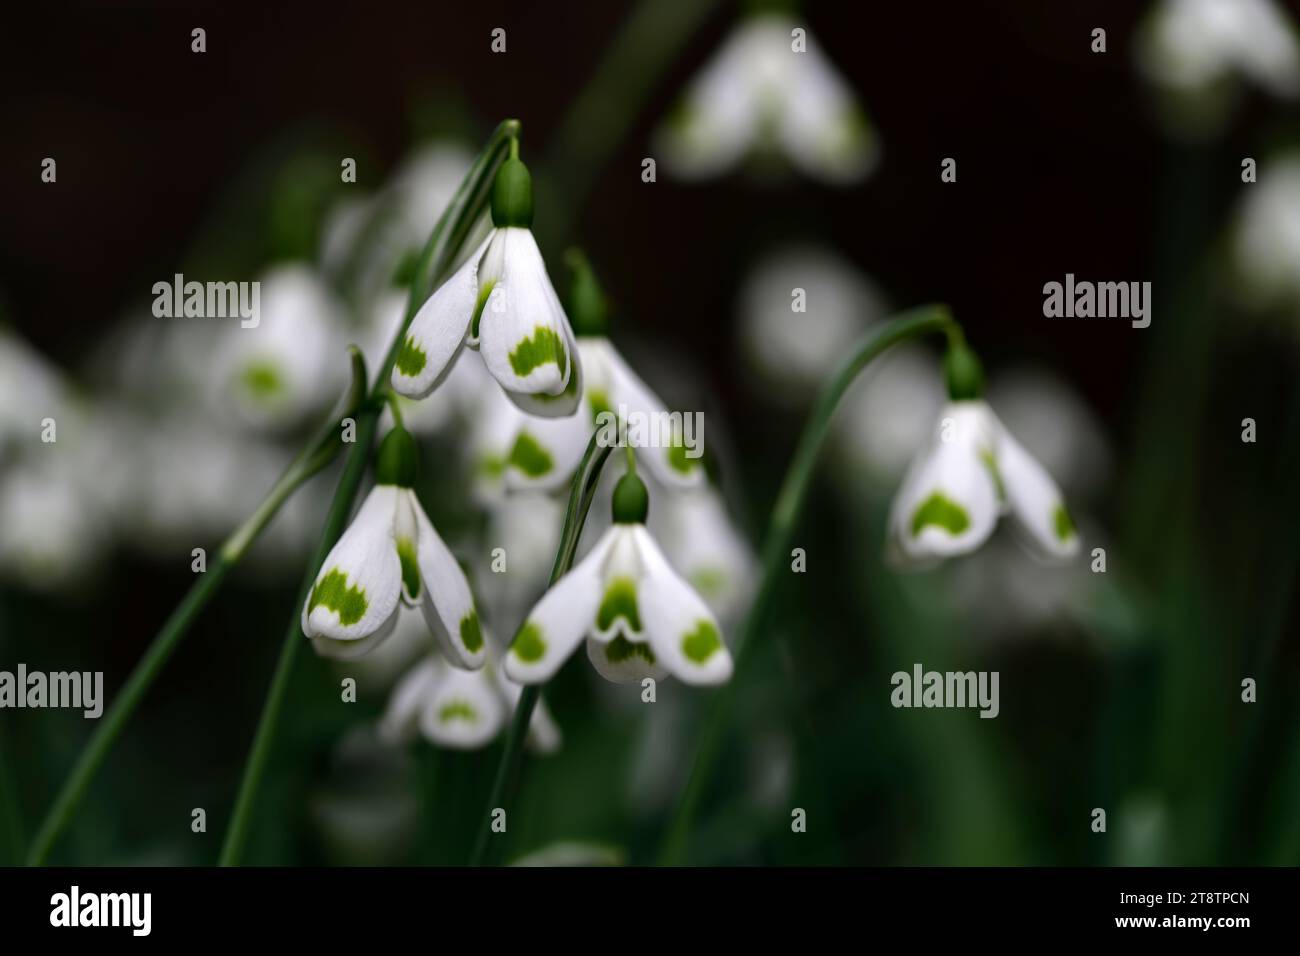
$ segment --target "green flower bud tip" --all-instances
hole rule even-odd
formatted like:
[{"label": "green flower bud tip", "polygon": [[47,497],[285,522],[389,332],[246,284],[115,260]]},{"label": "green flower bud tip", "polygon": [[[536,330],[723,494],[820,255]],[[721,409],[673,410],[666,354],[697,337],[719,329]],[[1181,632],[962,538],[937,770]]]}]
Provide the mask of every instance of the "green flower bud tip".
[{"label": "green flower bud tip", "polygon": [[612,515],[615,523],[626,524],[644,524],[648,513],[648,492],[644,483],[634,472],[629,471],[616,484],[612,498]]},{"label": "green flower bud tip", "polygon": [[955,401],[978,399],[983,395],[983,371],[980,361],[973,351],[962,341],[952,341],[949,346],[944,359],[944,371],[950,398]]},{"label": "green flower bud tip", "polygon": [[407,488],[412,487],[418,474],[419,454],[415,441],[411,434],[402,427],[398,426],[389,431],[379,446],[376,458],[376,480],[378,484],[394,485]]},{"label": "green flower bud tip", "polygon": [[512,157],[502,163],[495,176],[491,200],[491,213],[493,225],[499,228],[514,227],[530,228],[533,220],[533,196],[531,175],[522,161]]},{"label": "green flower bud tip", "polygon": [[601,287],[585,255],[577,249],[571,249],[566,254],[566,260],[572,273],[566,304],[566,309],[575,333],[581,336],[604,336],[608,331],[608,304]]}]

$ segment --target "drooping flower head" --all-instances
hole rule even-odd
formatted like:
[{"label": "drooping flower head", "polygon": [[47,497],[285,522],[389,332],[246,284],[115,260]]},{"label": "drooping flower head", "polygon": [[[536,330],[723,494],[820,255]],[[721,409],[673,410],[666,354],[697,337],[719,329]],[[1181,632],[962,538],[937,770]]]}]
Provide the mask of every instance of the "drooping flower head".
[{"label": "drooping flower head", "polygon": [[661,135],[666,165],[685,178],[706,178],[726,172],[755,150],[781,153],[804,173],[834,183],[856,182],[868,174],[876,162],[879,146],[854,93],[805,28],[784,14],[764,13],[747,18],[694,80]]},{"label": "drooping flower head", "polygon": [[363,655],[394,631],[400,602],[419,607],[445,654],[460,667],[480,668],[487,656],[479,617],[465,575],[429,520],[412,489],[419,457],[413,437],[400,425],[391,430],[380,445],[376,466],[376,484],[322,566],[302,611],[302,628],[321,654],[342,659]]},{"label": "drooping flower head", "polygon": [[548,680],[586,637],[588,656],[599,673],[613,682],[671,675],[691,684],[717,684],[729,679],[733,665],[715,617],[699,594],[674,571],[645,527],[649,503],[645,485],[633,471],[626,473],[613,491],[613,525],[602,535],[590,552],[540,599],[519,630],[506,656],[505,675],[522,684],[537,684]]},{"label": "drooping flower head", "polygon": [[465,345],[479,352],[487,368],[513,402],[532,415],[557,418],[574,414],[583,380],[570,325],[549,278],[531,229],[533,206],[531,177],[525,165],[514,155],[501,165],[494,181],[491,202],[492,230],[477,251],[433,293],[413,318],[395,364],[391,380],[393,389],[404,396],[420,399],[439,386]]},{"label": "drooping flower head", "polygon": [[1079,550],[1079,538],[1056,483],[1008,431],[983,399],[983,375],[978,359],[958,336],[950,345],[945,361],[950,402],[943,409],[934,436],[911,465],[896,496],[889,521],[891,557],[899,564],[922,565],[975,550],[989,538],[1000,516],[1006,514],[1033,555],[1052,562],[1070,558]]}]

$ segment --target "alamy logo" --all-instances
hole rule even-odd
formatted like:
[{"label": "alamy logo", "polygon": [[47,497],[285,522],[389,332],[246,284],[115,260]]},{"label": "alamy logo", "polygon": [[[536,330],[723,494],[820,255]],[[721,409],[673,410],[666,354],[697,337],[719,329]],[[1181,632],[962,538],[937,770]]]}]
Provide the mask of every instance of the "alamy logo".
[{"label": "alamy logo", "polygon": [[893,674],[890,680],[895,689],[891,692],[891,705],[896,708],[980,708],[980,718],[996,718],[1000,712],[999,691],[999,672],[950,672],[924,671],[921,663],[915,663],[911,673],[900,671]]},{"label": "alamy logo", "polygon": [[25,664],[19,663],[16,672],[0,671],[0,708],[65,708],[82,709],[85,719],[98,719],[103,709],[103,672],[54,672],[28,671]]},{"label": "alamy logo", "polygon": [[155,297],[152,309],[154,317],[164,318],[183,317],[240,318],[242,328],[256,328],[260,321],[260,281],[214,282],[185,281],[183,274],[174,274],[173,282],[159,281],[151,288]]},{"label": "alamy logo", "polygon": [[1043,315],[1050,318],[1129,318],[1133,328],[1147,328],[1151,322],[1151,282],[1107,282],[1075,281],[1074,273],[1067,273],[1064,283],[1053,281],[1043,285]]},{"label": "alamy logo", "polygon": [[597,413],[595,423],[598,430],[597,443],[602,447],[618,447],[622,446],[663,448],[682,447],[685,458],[698,460],[703,454],[704,417],[702,412],[687,413],[662,411],[654,412],[631,410],[624,404],[619,404],[617,412],[606,410]]},{"label": "alamy logo", "polygon": [[151,931],[151,893],[81,893],[77,885],[73,885],[68,893],[56,893],[51,898],[50,924],[54,927],[130,927],[134,936],[148,936]]}]

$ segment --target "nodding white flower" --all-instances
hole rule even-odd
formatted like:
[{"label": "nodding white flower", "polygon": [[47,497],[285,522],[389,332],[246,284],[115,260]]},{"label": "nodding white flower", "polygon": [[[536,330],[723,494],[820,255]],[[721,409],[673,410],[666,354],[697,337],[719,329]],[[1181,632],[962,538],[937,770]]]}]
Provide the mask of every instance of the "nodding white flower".
[{"label": "nodding white flower", "polygon": [[790,404],[805,404],[870,322],[885,315],[885,300],[873,282],[836,253],[812,244],[779,248],[763,256],[750,271],[741,291],[739,332],[745,357],[768,388],[763,398]]},{"label": "nodding white flower", "polygon": [[222,328],[212,368],[215,376],[211,383],[218,400],[229,406],[243,423],[258,428],[283,428],[297,423],[304,415],[327,405],[338,393],[347,370],[345,363],[339,360],[342,342],[342,318],[336,300],[314,272],[304,266],[284,266],[267,273],[261,280],[257,323],[246,328],[234,320]]},{"label": "nodding white flower", "polygon": [[897,563],[923,565],[976,549],[990,537],[1000,515],[1008,513],[1030,552],[1047,561],[1067,559],[1078,552],[1079,538],[1056,483],[1003,426],[981,397],[982,377],[976,357],[963,344],[950,347],[946,362],[951,400],[944,408],[935,434],[911,465],[894,502],[889,520],[891,556]]},{"label": "nodding white flower", "polygon": [[1261,168],[1257,183],[1246,190],[1238,212],[1233,244],[1234,269],[1238,292],[1245,303],[1259,309],[1280,308],[1293,312],[1296,305],[1300,305],[1300,276],[1295,265],[1300,256],[1300,153],[1288,153],[1272,159]]},{"label": "nodding white flower", "polygon": [[[491,660],[479,670],[469,671],[450,666],[438,655],[429,655],[409,671],[395,686],[379,728],[380,736],[392,744],[411,740],[418,732],[433,744],[454,749],[476,749],[488,745],[507,724],[523,690],[500,674]],[[530,720],[528,743],[537,752],[548,754],[556,752],[561,744],[561,733],[543,702],[539,700]]]},{"label": "nodding white flower", "polygon": [[752,595],[757,562],[749,543],[733,524],[721,495],[711,486],[705,484],[698,487],[661,496],[650,518],[650,528],[656,539],[660,541],[670,562],[701,595],[721,621],[736,622],[743,613]]},{"label": "nodding white flower", "polygon": [[418,460],[414,439],[403,428],[395,428],[386,436],[377,453],[376,484],[322,566],[302,611],[302,629],[323,655],[343,659],[363,655],[391,634],[397,623],[399,602],[421,609],[429,627],[446,654],[462,668],[481,668],[487,654],[479,618],[465,575],[427,517],[412,488]]},{"label": "nodding white flower", "polygon": [[392,388],[406,397],[423,398],[439,385],[465,345],[478,351],[489,371],[513,402],[530,414],[547,417],[567,417],[575,412],[582,386],[581,369],[569,323],[548,276],[543,259],[531,231],[532,213],[531,178],[523,163],[513,157],[502,164],[495,179],[491,204],[493,229],[479,249],[434,292],[413,319],[391,375]]},{"label": "nodding white flower", "polygon": [[661,134],[663,157],[670,168],[685,178],[704,178],[724,173],[754,150],[779,151],[806,174],[837,184],[863,179],[876,163],[878,148],[872,130],[850,87],[804,27],[782,14],[760,14],[744,21],[694,81]]},{"label": "nodding white flower", "polygon": [[600,674],[613,682],[672,675],[690,684],[718,684],[730,678],[733,665],[715,617],[698,593],[673,570],[644,525],[648,509],[646,485],[631,471],[620,479],[613,496],[613,526],[603,534],[589,553],[541,598],[520,628],[506,656],[505,674],[523,684],[538,684],[550,678],[586,636],[588,656]]},{"label": "nodding white flower", "polygon": [[57,423],[72,396],[61,372],[14,332],[0,325],[0,462],[4,461],[4,446],[11,440],[35,444],[41,433],[43,418],[54,417]]},{"label": "nodding white flower", "polygon": [[1243,74],[1273,93],[1290,98],[1300,93],[1300,46],[1288,17],[1270,0],[1164,0],[1154,10],[1142,33],[1138,49],[1140,66],[1153,80],[1176,93],[1203,94],[1235,73]]}]

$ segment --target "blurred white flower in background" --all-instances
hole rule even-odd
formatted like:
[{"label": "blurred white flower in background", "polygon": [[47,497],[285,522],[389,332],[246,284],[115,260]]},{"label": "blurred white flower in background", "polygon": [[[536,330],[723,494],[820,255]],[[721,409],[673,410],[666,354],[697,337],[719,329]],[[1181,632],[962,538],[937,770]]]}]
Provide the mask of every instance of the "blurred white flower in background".
[{"label": "blurred white flower in background", "polygon": [[1234,290],[1240,299],[1251,308],[1262,310],[1277,309],[1292,320],[1300,313],[1300,206],[1300,153],[1290,152],[1273,157],[1259,167],[1257,182],[1243,189],[1231,242]]},{"label": "blurred white flower in background", "polygon": [[1216,134],[1230,113],[1242,78],[1282,98],[1293,99],[1300,93],[1300,47],[1293,24],[1280,7],[1270,0],[1164,0],[1156,5],[1139,31],[1135,48],[1139,68],[1164,96],[1168,115],[1179,132],[1194,135]]},{"label": "blurred white flower in background", "polygon": [[47,461],[34,460],[27,468],[9,470],[0,482],[0,572],[36,590],[70,589],[81,582],[93,568],[104,547],[104,536],[91,503],[85,498],[71,471]]},{"label": "blurred white flower in background", "polygon": [[869,174],[878,159],[879,145],[855,94],[807,30],[807,25],[781,14],[765,13],[745,18],[689,86],[683,98],[657,134],[666,167],[682,178],[699,179],[724,174],[753,152],[780,154],[806,175],[835,184],[855,183]]},{"label": "blurred white flower in background", "polygon": [[6,447],[11,443],[34,443],[40,441],[43,420],[47,418],[58,420],[71,396],[62,372],[37,352],[15,332],[0,325],[0,464],[6,460]]},{"label": "blurred white flower in background", "polygon": [[795,244],[772,250],[754,264],[740,292],[739,334],[742,353],[763,384],[770,387],[763,395],[791,405],[808,403],[829,372],[843,359],[844,349],[857,339],[873,321],[885,315],[885,301],[873,282],[833,250],[810,244]]},{"label": "blurred white flower in background", "polygon": [[240,321],[214,318],[193,320],[219,325],[220,331],[212,366],[211,386],[215,400],[252,428],[278,429],[300,423],[308,413],[320,411],[338,398],[347,374],[346,343],[341,305],[316,273],[304,265],[279,266],[261,277],[260,318],[256,326],[242,327]]},{"label": "blurred white flower in background", "polygon": [[[565,513],[565,503],[547,494],[533,492],[507,495],[489,506],[482,545],[477,552],[483,558],[475,576],[485,611],[500,634],[513,634],[528,611],[545,589],[554,563]],[[498,558],[504,563],[493,566]]]}]

